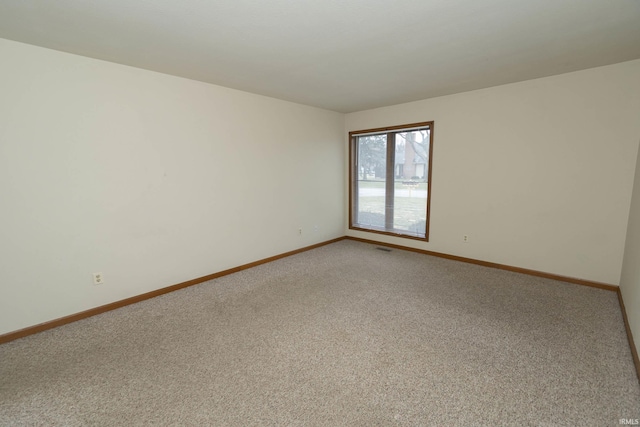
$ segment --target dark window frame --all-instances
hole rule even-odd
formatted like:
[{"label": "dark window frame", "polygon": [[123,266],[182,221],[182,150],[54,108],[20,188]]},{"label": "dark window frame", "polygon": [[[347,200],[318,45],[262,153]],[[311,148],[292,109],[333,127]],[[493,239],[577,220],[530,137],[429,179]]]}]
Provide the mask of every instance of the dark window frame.
[{"label": "dark window frame", "polygon": [[[434,121],[424,122],[353,131],[349,132],[349,229],[366,232],[429,242],[431,198],[432,168],[434,132]],[[425,129],[429,128],[429,146],[427,178],[426,219],[425,233],[424,237],[404,233],[400,230],[393,230],[393,197],[389,200],[394,191],[395,167],[394,161],[395,151],[395,134],[413,130]],[[358,176],[356,166],[358,147],[357,137],[366,134],[383,134],[387,133],[387,141],[394,140],[392,144],[387,142],[386,175],[385,197],[387,201],[385,205],[385,229],[367,228],[354,222],[354,216],[358,202],[357,196]]]}]

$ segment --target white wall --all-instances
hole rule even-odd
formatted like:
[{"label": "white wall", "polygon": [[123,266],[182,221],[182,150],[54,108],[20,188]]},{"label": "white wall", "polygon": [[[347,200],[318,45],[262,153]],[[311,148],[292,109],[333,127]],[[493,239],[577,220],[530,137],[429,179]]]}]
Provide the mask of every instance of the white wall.
[{"label": "white wall", "polygon": [[620,290],[622,294],[631,330],[633,335],[636,348],[640,355],[640,152],[639,150],[637,160],[631,205],[628,224],[624,257],[620,286]]},{"label": "white wall", "polygon": [[[615,65],[345,115],[345,126],[348,131],[435,120],[430,241],[425,243],[349,230],[347,235],[372,239],[572,277],[618,285],[619,281],[640,129],[640,60]],[[470,235],[469,243],[462,243],[463,234]]]},{"label": "white wall", "polygon": [[[612,284],[619,283],[640,131],[640,60],[632,62],[379,109],[343,115],[229,89],[0,39],[0,281],[0,334],[8,332],[343,235],[346,221],[345,131],[430,120],[435,120],[431,241],[427,243],[350,231],[351,235]],[[640,333],[638,306],[640,279],[632,260],[638,259],[638,195],[631,214],[622,289],[636,336]],[[103,271],[107,282],[101,286],[91,285],[91,272]],[[463,234],[470,235],[470,243],[460,241]]]},{"label": "white wall", "polygon": [[[9,332],[118,300],[344,235],[343,115],[193,81],[0,39],[0,262],[0,334]],[[102,272],[107,282],[101,286],[92,285],[92,272]]]}]

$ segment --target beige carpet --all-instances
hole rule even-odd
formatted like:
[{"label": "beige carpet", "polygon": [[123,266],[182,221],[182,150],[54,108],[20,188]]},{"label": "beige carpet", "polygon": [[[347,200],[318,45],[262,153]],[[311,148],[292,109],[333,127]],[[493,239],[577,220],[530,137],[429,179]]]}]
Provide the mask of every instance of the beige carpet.
[{"label": "beige carpet", "polygon": [[387,253],[363,242],[343,241],[0,346],[0,426],[134,426],[138,425],[291,426],[617,426],[620,418],[640,418],[640,391],[615,293],[396,250]]}]

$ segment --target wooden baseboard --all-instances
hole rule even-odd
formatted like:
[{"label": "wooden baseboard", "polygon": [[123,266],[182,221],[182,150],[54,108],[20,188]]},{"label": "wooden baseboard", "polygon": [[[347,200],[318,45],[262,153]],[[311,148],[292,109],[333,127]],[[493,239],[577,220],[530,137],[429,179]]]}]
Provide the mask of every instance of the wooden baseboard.
[{"label": "wooden baseboard", "polygon": [[386,243],[354,237],[346,236],[346,239],[351,240],[404,250],[438,257],[473,264],[535,276],[586,286],[598,288],[616,292],[620,287],[614,285],[565,276],[512,266],[457,256],[443,253],[419,249],[393,244]]},{"label": "wooden baseboard", "polygon": [[24,337],[73,322],[119,308],[149,299],[181,289],[234,273],[290,256],[326,245],[345,239],[345,236],[316,244],[270,257],[233,268],[208,275],[156,290],[77,313],[33,326],[0,335],[0,344],[15,340]]},{"label": "wooden baseboard", "polygon": [[620,289],[618,289],[617,293],[622,314],[629,343],[637,374],[638,380],[640,383],[640,360],[637,349],[635,345],[633,337],[628,318],[626,312],[624,301]]},{"label": "wooden baseboard", "polygon": [[[613,291],[619,292],[618,286],[563,276],[527,269],[452,255],[432,251],[424,250],[348,236],[344,236],[316,244],[281,254],[184,282],[146,293],[84,311],[12,332],[0,335],[0,344],[60,326],[109,311],[181,289],[270,262],[346,239],[404,250],[469,263],[551,279]],[[628,323],[625,312],[625,322],[629,335]],[[634,356],[638,367],[637,351]],[[632,344],[632,351],[636,350]],[[621,295],[619,294],[620,299],[622,307]]]},{"label": "wooden baseboard", "polygon": [[0,344],[11,341],[99,314],[191,286],[293,255],[346,239],[409,251],[469,263],[546,278],[592,287],[613,291],[617,292],[626,331],[639,382],[640,380],[640,359],[636,348],[626,312],[623,298],[619,287],[613,285],[557,275],[538,271],[489,262],[431,251],[424,250],[348,236],[344,236],[327,241],[277,255],[198,278],[115,302],[16,331],[0,335]]}]

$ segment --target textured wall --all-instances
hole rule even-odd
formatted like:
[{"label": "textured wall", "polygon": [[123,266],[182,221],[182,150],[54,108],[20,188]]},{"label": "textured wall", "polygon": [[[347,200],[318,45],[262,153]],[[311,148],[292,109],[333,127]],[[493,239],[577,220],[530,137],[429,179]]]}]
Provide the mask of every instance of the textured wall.
[{"label": "textured wall", "polygon": [[633,334],[636,347],[640,355],[640,150],[639,150],[630,212],[627,233],[624,259],[620,285],[630,326]]},{"label": "textured wall", "polygon": [[[343,115],[229,89],[0,39],[0,193],[2,197],[0,220],[0,334],[11,331],[343,235],[344,227]],[[103,272],[106,283],[100,287],[92,285],[92,272]]]},{"label": "textured wall", "polygon": [[[435,120],[430,242],[424,243],[349,231],[349,235],[376,239],[472,258],[617,285],[619,281],[640,129],[640,60],[588,70],[345,115],[346,131]],[[462,235],[469,235],[469,243],[462,243]]]}]

